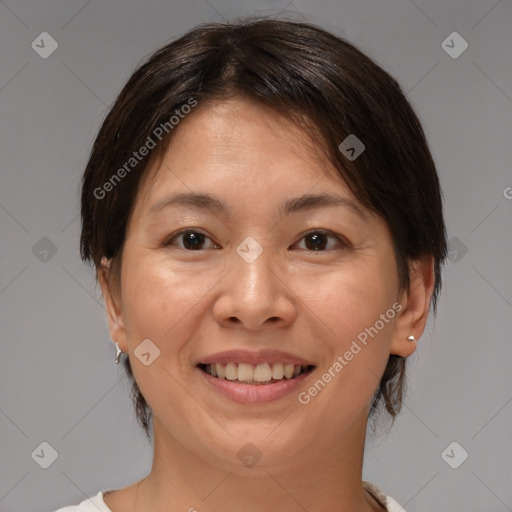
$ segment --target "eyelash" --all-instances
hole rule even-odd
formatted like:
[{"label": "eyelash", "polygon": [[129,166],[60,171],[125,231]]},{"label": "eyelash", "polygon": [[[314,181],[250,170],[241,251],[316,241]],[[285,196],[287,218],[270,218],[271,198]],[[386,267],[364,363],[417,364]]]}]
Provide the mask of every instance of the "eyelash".
[{"label": "eyelash", "polygon": [[[316,229],[308,232],[303,235],[300,239],[300,241],[311,235],[316,234],[323,235],[334,238],[338,241],[339,245],[344,248],[349,247],[349,243],[345,237],[336,234],[330,231],[325,230],[321,229]],[[163,243],[165,247],[169,247],[173,245],[172,242],[176,239],[183,235],[192,233],[196,234],[200,234],[206,238],[212,240],[206,234],[196,229],[186,228],[188,229],[181,230],[175,233]],[[326,249],[318,251],[305,249],[309,252],[327,252],[333,249]],[[191,250],[180,247],[178,248],[187,252],[197,252],[200,250]]]}]

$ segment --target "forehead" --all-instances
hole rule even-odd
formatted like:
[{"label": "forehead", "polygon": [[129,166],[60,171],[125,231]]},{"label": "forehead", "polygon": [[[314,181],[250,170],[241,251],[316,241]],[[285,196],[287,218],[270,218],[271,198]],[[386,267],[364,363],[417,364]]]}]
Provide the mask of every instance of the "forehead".
[{"label": "forehead", "polygon": [[226,101],[208,102],[199,106],[177,126],[166,152],[146,171],[146,175],[139,188],[138,200],[147,208],[166,190],[179,190],[185,192],[198,192],[212,189],[222,194],[259,194],[270,199],[269,192],[282,194],[288,191],[296,196],[303,194],[317,183],[342,192],[348,196],[352,195],[339,173],[328,159],[324,148],[303,129],[271,108],[245,99],[234,98]]}]

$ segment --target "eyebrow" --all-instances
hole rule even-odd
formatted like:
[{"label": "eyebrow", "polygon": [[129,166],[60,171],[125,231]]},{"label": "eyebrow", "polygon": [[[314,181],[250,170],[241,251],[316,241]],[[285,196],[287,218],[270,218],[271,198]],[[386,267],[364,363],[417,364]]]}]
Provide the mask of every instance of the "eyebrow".
[{"label": "eyebrow", "polygon": [[[342,206],[347,208],[359,216],[363,221],[367,219],[364,210],[356,203],[348,199],[332,193],[323,193],[319,194],[307,194],[298,197],[285,200],[280,206],[279,212],[282,217],[300,211],[308,211],[324,207]],[[167,208],[175,206],[186,206],[204,210],[208,210],[226,216],[229,212],[229,208],[219,199],[207,193],[190,192],[188,193],[179,193],[167,196],[151,206],[148,210],[148,214],[152,216]]]}]

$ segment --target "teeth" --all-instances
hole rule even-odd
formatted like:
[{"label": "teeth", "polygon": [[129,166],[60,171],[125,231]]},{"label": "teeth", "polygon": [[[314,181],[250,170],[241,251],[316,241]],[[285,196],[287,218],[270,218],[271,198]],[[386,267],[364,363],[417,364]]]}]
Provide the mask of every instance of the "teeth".
[{"label": "teeth", "polygon": [[254,370],[254,380],[258,382],[266,382],[271,380],[272,378],[272,371],[270,366],[268,363],[264,363],[256,366]]},{"label": "teeth", "polygon": [[274,363],[272,370],[272,378],[277,379],[282,379],[284,376],[284,367],[283,363]]},{"label": "teeth", "polygon": [[298,376],[308,367],[299,365],[279,363],[264,363],[256,365],[230,362],[226,364],[220,364],[220,363],[205,365],[206,372],[215,377],[232,381],[237,381],[249,384],[254,383],[267,383],[273,380],[291,379]]},{"label": "teeth", "polygon": [[231,362],[226,365],[225,370],[225,376],[227,380],[235,380],[238,378],[237,365],[234,363],[232,363]]},{"label": "teeth", "polygon": [[215,365],[218,378],[225,379],[225,370],[223,365],[217,363],[216,365]]},{"label": "teeth", "polygon": [[285,364],[284,367],[284,372],[285,376],[287,379],[291,379],[293,377],[294,369],[294,365],[292,364]]},{"label": "teeth", "polygon": [[254,369],[253,365],[243,363],[239,363],[241,364],[238,364],[238,380],[241,381],[245,381],[249,382],[253,380],[255,372]]}]

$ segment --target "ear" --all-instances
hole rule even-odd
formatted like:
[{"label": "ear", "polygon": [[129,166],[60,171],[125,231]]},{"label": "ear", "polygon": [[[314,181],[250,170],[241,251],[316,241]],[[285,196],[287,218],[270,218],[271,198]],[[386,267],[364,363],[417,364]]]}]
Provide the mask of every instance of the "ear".
[{"label": "ear", "polygon": [[400,302],[402,308],[396,321],[390,349],[391,354],[407,357],[413,353],[416,349],[416,343],[408,340],[408,336],[414,336],[417,341],[420,338],[424,331],[430,308],[430,302],[434,288],[435,281],[434,266],[434,258],[430,256],[424,258],[412,261],[410,265],[410,283],[409,290],[404,291],[401,297]]},{"label": "ear", "polygon": [[107,316],[109,327],[110,336],[113,341],[118,343],[120,348],[123,352],[127,353],[128,349],[127,344],[126,329],[122,317],[120,304],[120,300],[117,296],[116,290],[113,290],[113,283],[109,283],[110,265],[111,261],[104,257],[102,257],[100,269],[98,269],[98,279],[102,292],[107,312]]}]

